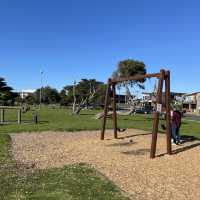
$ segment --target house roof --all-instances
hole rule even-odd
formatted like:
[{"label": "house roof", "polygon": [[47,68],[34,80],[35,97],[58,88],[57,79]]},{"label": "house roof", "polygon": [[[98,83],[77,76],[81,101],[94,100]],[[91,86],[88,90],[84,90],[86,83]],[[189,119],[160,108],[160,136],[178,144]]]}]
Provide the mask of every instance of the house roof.
[{"label": "house roof", "polygon": [[18,93],[33,93],[37,90],[33,89],[25,89],[20,91],[15,91]]},{"label": "house roof", "polygon": [[[186,93],[175,92],[171,92],[171,95],[185,95]],[[149,95],[153,94],[153,92],[144,92],[141,94]],[[163,93],[164,93],[164,92],[163,91]]]},{"label": "house roof", "polygon": [[194,96],[200,93],[200,92],[195,92],[193,93],[187,94],[184,96]]}]

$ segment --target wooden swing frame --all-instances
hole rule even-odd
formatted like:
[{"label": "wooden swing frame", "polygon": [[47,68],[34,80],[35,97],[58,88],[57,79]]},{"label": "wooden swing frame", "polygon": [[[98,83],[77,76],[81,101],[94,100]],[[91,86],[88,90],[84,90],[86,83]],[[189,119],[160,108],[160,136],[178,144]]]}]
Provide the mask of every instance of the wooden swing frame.
[{"label": "wooden swing frame", "polygon": [[153,122],[152,137],[150,154],[150,158],[155,158],[156,152],[157,140],[159,121],[159,115],[160,111],[157,108],[157,104],[162,104],[163,88],[164,82],[165,84],[165,95],[166,123],[166,140],[167,152],[170,156],[172,154],[171,139],[171,124],[170,105],[171,101],[170,88],[170,71],[167,71],[161,68],[160,73],[159,73],[140,75],[133,76],[129,77],[109,79],[108,80],[105,99],[104,110],[104,114],[102,122],[101,139],[102,140],[104,140],[106,123],[107,119],[108,110],[109,98],[109,92],[112,91],[112,100],[113,118],[113,122],[114,138],[117,139],[118,137],[117,126],[117,122],[116,101],[116,84],[127,81],[138,80],[142,80],[148,78],[157,78],[159,79],[158,86],[158,90],[156,98],[156,105],[156,109],[153,114],[154,119]]}]

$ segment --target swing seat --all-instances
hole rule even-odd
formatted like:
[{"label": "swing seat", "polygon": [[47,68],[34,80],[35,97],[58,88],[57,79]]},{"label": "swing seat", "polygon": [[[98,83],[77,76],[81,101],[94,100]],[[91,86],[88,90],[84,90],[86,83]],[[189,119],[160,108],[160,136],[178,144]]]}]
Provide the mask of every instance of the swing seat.
[{"label": "swing seat", "polygon": [[126,130],[127,129],[123,129],[117,128],[118,132],[125,132]]},{"label": "swing seat", "polygon": [[161,128],[164,130],[166,130],[166,126],[163,124],[161,124]]}]

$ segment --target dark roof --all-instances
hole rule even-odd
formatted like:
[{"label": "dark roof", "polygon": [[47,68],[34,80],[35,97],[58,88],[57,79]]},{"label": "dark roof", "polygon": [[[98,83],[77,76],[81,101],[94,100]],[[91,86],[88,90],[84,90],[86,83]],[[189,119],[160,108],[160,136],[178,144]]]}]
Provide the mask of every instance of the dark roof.
[{"label": "dark roof", "polygon": [[[185,95],[186,93],[175,92],[171,92],[171,95]],[[144,92],[141,94],[153,94],[153,92]],[[164,92],[163,91],[163,93],[164,93]]]},{"label": "dark roof", "polygon": [[200,92],[195,92],[193,93],[187,94],[184,96],[193,96],[199,94]]}]

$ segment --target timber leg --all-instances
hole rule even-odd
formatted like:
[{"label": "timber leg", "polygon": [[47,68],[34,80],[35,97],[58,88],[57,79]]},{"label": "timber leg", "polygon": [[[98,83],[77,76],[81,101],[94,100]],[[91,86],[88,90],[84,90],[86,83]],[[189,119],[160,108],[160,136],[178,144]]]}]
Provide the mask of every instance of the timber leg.
[{"label": "timber leg", "polygon": [[112,86],[113,101],[113,125],[114,133],[114,137],[116,140],[118,136],[117,135],[117,120],[116,105],[116,88],[114,83]]},{"label": "timber leg", "polygon": [[110,88],[110,80],[109,78],[107,85],[106,93],[104,107],[104,113],[102,123],[101,138],[101,140],[104,140],[105,130],[107,117],[108,109],[109,94]]},{"label": "timber leg", "polygon": [[170,105],[171,101],[170,88],[170,72],[168,71],[166,71],[165,82],[165,94],[166,110],[166,131],[167,147],[167,152],[170,156],[172,154],[171,139],[171,112],[170,114],[171,110]]},{"label": "timber leg", "polygon": [[158,87],[158,89],[156,103],[156,109],[154,113],[153,132],[152,130],[152,141],[151,145],[150,158],[155,158],[157,142],[157,137],[159,121],[159,111],[157,111],[157,104],[162,104],[162,96],[163,82],[165,74],[165,72],[166,71],[162,70],[160,72],[160,77]]}]

